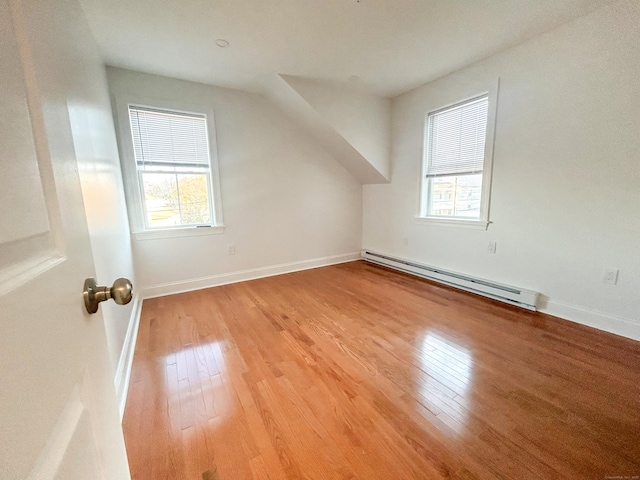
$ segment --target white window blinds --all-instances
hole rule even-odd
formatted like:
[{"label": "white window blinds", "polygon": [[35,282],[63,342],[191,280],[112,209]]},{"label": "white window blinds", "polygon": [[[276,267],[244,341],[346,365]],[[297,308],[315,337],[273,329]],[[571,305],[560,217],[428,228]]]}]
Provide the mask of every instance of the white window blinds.
[{"label": "white window blinds", "polygon": [[137,106],[129,106],[129,115],[136,163],[139,169],[144,169],[158,167],[183,167],[200,169],[209,167],[209,152],[206,115],[169,111]]},{"label": "white window blinds", "polygon": [[428,155],[426,178],[432,178],[454,175],[481,173],[483,169],[488,108],[488,96],[484,96],[428,114],[428,130],[425,147]]}]

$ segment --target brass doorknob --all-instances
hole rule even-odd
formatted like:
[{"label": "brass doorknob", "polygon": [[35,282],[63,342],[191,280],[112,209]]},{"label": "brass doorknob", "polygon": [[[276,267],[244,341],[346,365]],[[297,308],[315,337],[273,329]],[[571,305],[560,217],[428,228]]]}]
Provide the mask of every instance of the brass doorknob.
[{"label": "brass doorknob", "polygon": [[94,278],[87,278],[84,283],[84,287],[83,294],[85,306],[88,313],[92,314],[97,312],[99,303],[112,298],[117,304],[122,305],[128,304],[132,298],[132,291],[133,287],[131,281],[125,278],[120,278],[115,281],[111,287],[103,286],[98,286]]}]

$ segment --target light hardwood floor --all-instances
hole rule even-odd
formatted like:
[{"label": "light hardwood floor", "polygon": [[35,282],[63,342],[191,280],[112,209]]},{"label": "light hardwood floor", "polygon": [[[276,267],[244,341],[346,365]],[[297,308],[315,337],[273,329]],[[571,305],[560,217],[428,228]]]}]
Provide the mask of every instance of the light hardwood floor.
[{"label": "light hardwood floor", "polygon": [[529,312],[359,261],[145,301],[141,321],[123,426],[132,475],[136,480],[340,479],[424,479],[437,478],[588,479],[640,475],[640,343],[538,313]]}]

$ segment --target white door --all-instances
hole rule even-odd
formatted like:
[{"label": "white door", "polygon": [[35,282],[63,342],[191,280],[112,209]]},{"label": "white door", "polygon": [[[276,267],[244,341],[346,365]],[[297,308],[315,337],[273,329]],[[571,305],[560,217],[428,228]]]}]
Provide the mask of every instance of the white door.
[{"label": "white door", "polygon": [[[36,58],[35,50],[43,51],[43,45],[34,45],[34,34],[46,21],[59,26],[62,18],[50,18],[53,14],[46,10],[60,0],[25,2],[18,0],[0,0],[0,479],[120,480],[130,478],[119,419],[101,314],[88,315],[83,308],[82,289],[84,278],[95,275],[64,88],[46,73],[58,67],[63,73],[68,66],[46,64],[57,60],[54,47],[49,58]],[[42,8],[41,17],[34,14],[36,8]],[[104,284],[115,279],[97,279]],[[50,38],[39,38],[41,42],[54,41]]]}]

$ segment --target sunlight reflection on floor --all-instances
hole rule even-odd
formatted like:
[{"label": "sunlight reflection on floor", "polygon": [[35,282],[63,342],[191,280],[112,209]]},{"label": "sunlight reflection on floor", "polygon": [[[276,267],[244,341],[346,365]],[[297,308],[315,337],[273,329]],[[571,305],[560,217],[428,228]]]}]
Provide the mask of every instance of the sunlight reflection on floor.
[{"label": "sunlight reflection on floor", "polygon": [[169,404],[169,415],[172,419],[172,423],[179,424],[183,430],[200,421],[205,421],[231,414],[232,398],[222,377],[226,374],[227,366],[221,348],[220,342],[215,341],[209,343],[190,346],[165,356],[165,386]]},{"label": "sunlight reflection on floor", "polygon": [[473,362],[472,353],[466,348],[433,332],[429,332],[425,335],[420,347],[419,362],[421,370],[427,375],[420,375],[418,394],[424,406],[433,413],[456,433],[460,434],[464,433],[467,419],[469,398],[468,394],[472,385],[473,373]]}]

